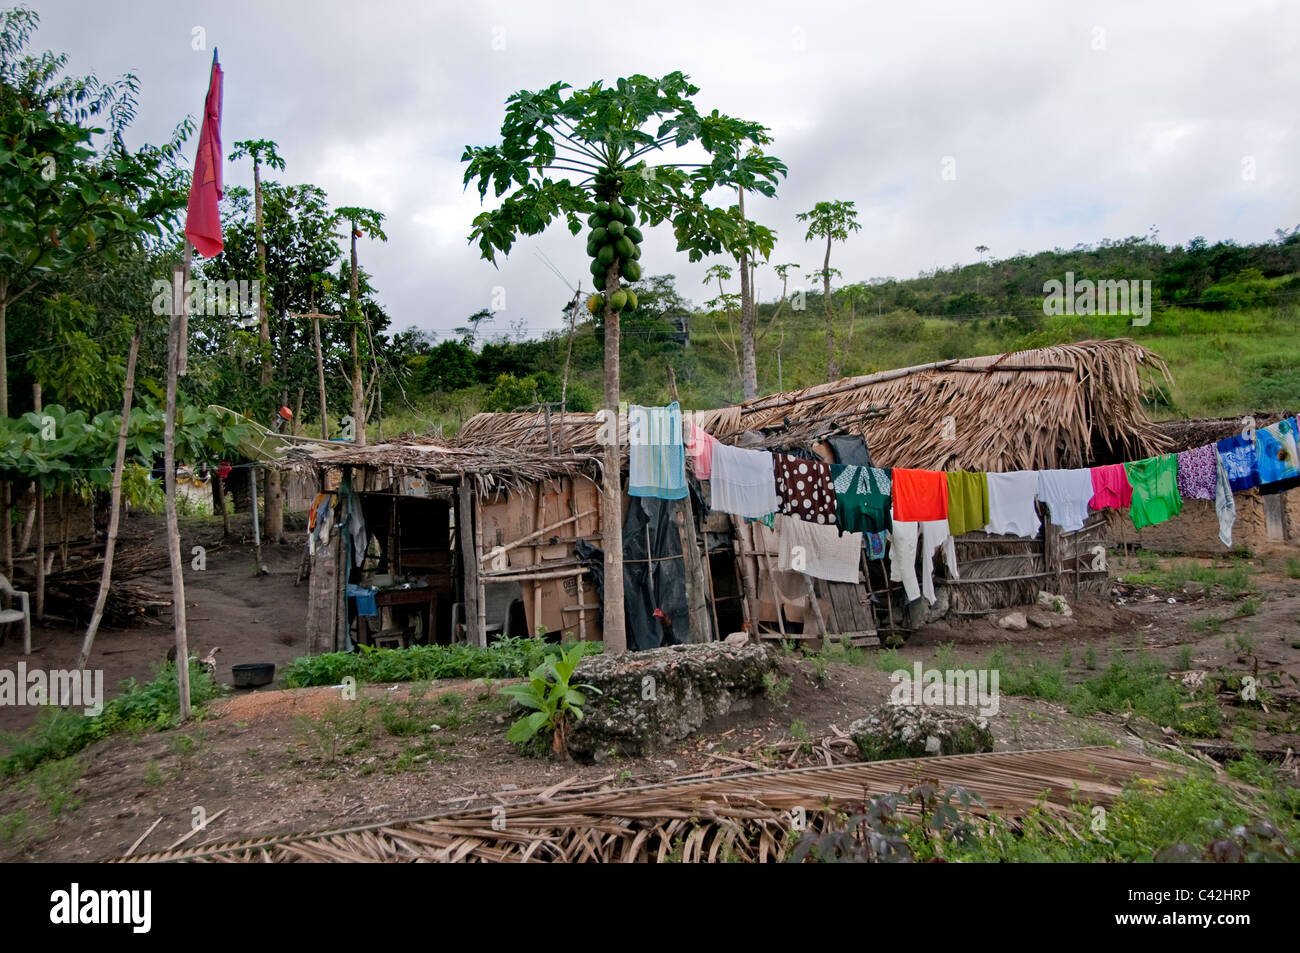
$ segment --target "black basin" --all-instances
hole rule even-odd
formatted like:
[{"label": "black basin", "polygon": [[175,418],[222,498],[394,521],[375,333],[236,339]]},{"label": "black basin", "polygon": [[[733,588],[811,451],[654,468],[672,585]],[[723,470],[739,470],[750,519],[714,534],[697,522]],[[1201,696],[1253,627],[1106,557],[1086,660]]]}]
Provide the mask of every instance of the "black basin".
[{"label": "black basin", "polygon": [[235,686],[243,688],[259,687],[269,684],[273,681],[275,673],[275,663],[247,663],[234,665],[232,669]]}]

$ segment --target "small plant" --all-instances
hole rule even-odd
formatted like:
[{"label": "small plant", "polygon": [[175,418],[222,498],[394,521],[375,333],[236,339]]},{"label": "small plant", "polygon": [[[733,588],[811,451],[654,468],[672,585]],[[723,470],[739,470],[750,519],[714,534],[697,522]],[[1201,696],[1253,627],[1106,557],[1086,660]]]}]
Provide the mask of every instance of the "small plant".
[{"label": "small plant", "polygon": [[1089,645],[1085,652],[1085,667],[1089,670],[1096,670],[1098,663],[1098,654],[1095,646]]},{"label": "small plant", "polygon": [[936,648],[935,653],[935,667],[942,671],[952,670],[956,668],[955,659],[956,649],[955,642],[940,643]]},{"label": "small plant", "polygon": [[571,678],[583,655],[583,649],[580,643],[554,659],[548,659],[530,673],[528,684],[508,686],[500,689],[499,693],[513,698],[523,706],[536,710],[514,722],[507,735],[508,740],[517,743],[525,743],[542,731],[551,732],[553,752],[558,755],[567,753],[567,738],[573,722],[582,720],[582,706],[586,704],[586,697],[581,689],[600,693],[599,689],[589,685],[571,685]]},{"label": "small plant", "polygon": [[813,668],[813,677],[819,687],[824,687],[828,679],[828,661],[824,655],[819,653],[810,656],[809,660],[812,664]]},{"label": "small plant", "polygon": [[790,724],[789,731],[791,738],[796,740],[803,741],[807,740],[810,736],[807,724],[801,720],[796,720]]},{"label": "small plant", "polygon": [[906,667],[904,660],[899,653],[896,648],[888,648],[883,651],[879,652],[876,657],[876,668],[880,671],[887,672],[892,672]]},{"label": "small plant", "polygon": [[1249,655],[1254,653],[1256,647],[1254,637],[1249,634],[1240,634],[1235,637],[1235,643],[1238,651],[1243,654]]},{"label": "small plant", "polygon": [[1069,646],[1063,647],[1060,659],[1060,667],[1063,669],[1068,669],[1073,663],[1073,657],[1072,652]]},{"label": "small plant", "polygon": [[1180,646],[1175,663],[1175,670],[1181,671],[1185,671],[1191,668],[1193,661],[1193,647],[1189,645]]},{"label": "small plant", "polygon": [[331,703],[318,718],[300,715],[294,719],[295,730],[303,741],[314,746],[321,761],[325,764],[332,764],[340,754],[349,748],[348,741],[363,746],[370,728],[367,718],[368,700],[363,697],[355,701]]},{"label": "small plant", "polygon": [[778,678],[770,672],[763,675],[763,682],[767,698],[774,704],[785,704],[784,699],[790,689],[792,682],[791,677]]},{"label": "small plant", "polygon": [[1236,607],[1235,614],[1238,617],[1248,617],[1257,614],[1261,604],[1259,598],[1246,598]]},{"label": "small plant", "polygon": [[1300,579],[1300,559],[1292,557],[1287,559],[1287,574],[1290,579]]}]

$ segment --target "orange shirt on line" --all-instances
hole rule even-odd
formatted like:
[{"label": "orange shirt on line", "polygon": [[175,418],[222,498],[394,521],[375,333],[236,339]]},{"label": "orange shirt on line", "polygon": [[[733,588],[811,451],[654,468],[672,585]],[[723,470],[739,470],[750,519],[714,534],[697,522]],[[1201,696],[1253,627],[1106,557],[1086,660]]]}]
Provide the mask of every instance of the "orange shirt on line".
[{"label": "orange shirt on line", "polygon": [[894,468],[892,472],[893,490],[893,518],[901,522],[943,520],[948,518],[948,484],[946,474],[941,471],[934,471]]}]

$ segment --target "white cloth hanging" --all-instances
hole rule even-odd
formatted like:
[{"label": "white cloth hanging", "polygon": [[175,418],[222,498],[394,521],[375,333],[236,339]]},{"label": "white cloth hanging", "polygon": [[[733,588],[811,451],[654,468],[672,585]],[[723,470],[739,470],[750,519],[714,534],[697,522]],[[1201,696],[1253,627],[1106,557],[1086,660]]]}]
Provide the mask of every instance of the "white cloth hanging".
[{"label": "white cloth hanging", "polygon": [[[959,579],[954,539],[951,534],[947,519],[919,522],[893,521],[891,535],[890,580],[902,583],[909,604],[923,595],[932,606],[936,600],[933,580],[934,554],[941,549],[951,578]],[[916,567],[916,555],[919,544],[922,550],[921,571],[919,578]]]},{"label": "white cloth hanging", "polygon": [[988,473],[990,522],[985,528],[986,532],[993,534],[1011,534],[1028,538],[1035,537],[1042,526],[1034,505],[1038,487],[1038,471],[1014,471],[1005,473]]},{"label": "white cloth hanging", "polygon": [[1079,530],[1085,525],[1089,512],[1088,503],[1094,493],[1091,469],[1059,469],[1038,471],[1037,496],[1048,508],[1051,521],[1062,529],[1071,532]]},{"label": "white cloth hanging", "polygon": [[857,584],[861,581],[859,566],[863,544],[862,533],[840,534],[836,526],[814,523],[779,513],[776,526],[779,537],[778,570],[802,572],[810,576],[830,581]]},{"label": "white cloth hanging", "polygon": [[772,456],[768,451],[750,450],[719,443],[713,447],[712,468],[710,482],[712,508],[732,515],[757,518],[776,512],[780,504],[776,489]]}]

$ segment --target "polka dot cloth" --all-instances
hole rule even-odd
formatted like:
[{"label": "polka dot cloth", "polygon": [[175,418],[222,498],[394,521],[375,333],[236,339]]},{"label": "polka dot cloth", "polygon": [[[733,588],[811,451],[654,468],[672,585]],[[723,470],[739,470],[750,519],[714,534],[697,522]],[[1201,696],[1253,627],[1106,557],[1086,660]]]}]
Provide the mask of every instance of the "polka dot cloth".
[{"label": "polka dot cloth", "polygon": [[830,466],[823,461],[802,459],[791,454],[775,453],[772,455],[777,494],[780,499],[780,512],[809,522],[831,525],[836,525],[836,500],[831,481]]}]

